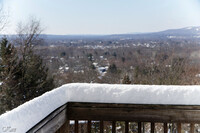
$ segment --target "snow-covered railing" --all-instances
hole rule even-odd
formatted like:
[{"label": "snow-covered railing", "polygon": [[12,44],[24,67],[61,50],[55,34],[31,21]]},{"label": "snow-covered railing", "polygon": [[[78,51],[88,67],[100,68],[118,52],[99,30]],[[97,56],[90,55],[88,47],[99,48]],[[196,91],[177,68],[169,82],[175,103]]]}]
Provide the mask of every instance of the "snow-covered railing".
[{"label": "snow-covered railing", "polygon": [[[53,132],[58,129],[60,129],[56,132],[61,132],[68,128],[68,120],[75,120],[75,133],[79,132],[77,125],[78,120],[88,120],[88,133],[90,129],[91,120],[100,120],[100,131],[103,132],[102,128],[103,126],[103,121],[112,121],[114,126],[116,121],[125,121],[126,133],[129,129],[128,122],[133,121],[138,122],[138,132],[140,132],[141,122],[151,122],[151,132],[153,132],[155,122],[160,122],[164,123],[165,133],[168,128],[166,127],[167,123],[177,123],[179,133],[181,128],[181,123],[190,123],[192,132],[194,129],[193,123],[200,123],[200,86],[160,86],[152,85],[154,86],[146,85],[119,85],[97,84],[89,84],[77,83],[75,84],[68,84],[64,85],[30,101],[0,116],[0,132],[5,132],[14,131],[18,133],[31,132]],[[112,128],[113,132],[116,130]]]},{"label": "snow-covered railing", "polygon": [[63,133],[67,132],[67,128],[66,128],[65,124],[67,121],[67,106],[66,104],[58,108],[51,113],[42,120],[39,122],[37,124],[27,131],[27,133],[53,133],[59,130],[59,131],[63,131],[61,132]]}]

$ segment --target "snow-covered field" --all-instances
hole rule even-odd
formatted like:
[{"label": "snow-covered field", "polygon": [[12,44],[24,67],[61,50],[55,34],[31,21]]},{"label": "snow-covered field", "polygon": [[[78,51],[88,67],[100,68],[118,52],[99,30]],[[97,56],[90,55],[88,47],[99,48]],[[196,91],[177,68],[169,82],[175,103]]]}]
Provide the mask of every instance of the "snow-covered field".
[{"label": "snow-covered field", "polygon": [[0,131],[6,127],[10,127],[17,130],[14,132],[21,133],[25,132],[28,130],[53,111],[57,108],[66,103],[70,101],[81,102],[88,102],[111,103],[117,103],[140,104],[162,104],[185,105],[200,105],[200,86],[173,86],[141,85],[131,85],[99,84],[75,83],[71,84],[67,84],[60,87],[44,94],[43,95],[32,100],[0,116]]}]

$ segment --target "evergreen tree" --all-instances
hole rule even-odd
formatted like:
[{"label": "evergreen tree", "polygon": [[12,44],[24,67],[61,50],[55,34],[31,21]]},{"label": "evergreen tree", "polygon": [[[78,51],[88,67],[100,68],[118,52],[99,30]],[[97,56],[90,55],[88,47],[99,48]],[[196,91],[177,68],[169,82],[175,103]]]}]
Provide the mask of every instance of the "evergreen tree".
[{"label": "evergreen tree", "polygon": [[1,83],[0,94],[0,113],[5,112],[3,111],[9,110],[19,105],[19,101],[17,100],[18,94],[18,93],[17,89],[19,84],[18,80],[20,71],[17,61],[17,55],[16,50],[13,45],[9,44],[7,39],[5,38],[3,38],[0,44],[0,79]]},{"label": "evergreen tree", "polygon": [[93,56],[90,52],[90,54],[88,54],[88,58],[90,62],[91,61],[93,60]]},{"label": "evergreen tree", "polygon": [[48,91],[54,88],[53,78],[49,78],[48,75],[48,70],[43,63],[43,62],[40,56],[35,54],[34,53],[32,49],[27,50],[29,49],[26,48],[26,53],[20,58],[18,58],[17,53],[17,51],[14,46],[8,43],[7,39],[4,38],[1,42],[0,45],[1,46],[0,53],[0,80],[2,83],[0,87],[0,114],[8,110],[10,110],[22,104],[27,101],[32,99],[35,97],[39,96]]},{"label": "evergreen tree", "polygon": [[20,81],[21,98],[20,100],[24,102],[30,100],[35,97],[39,96],[48,91],[54,88],[53,79],[48,77],[48,70],[43,63],[42,59],[37,55],[32,52],[34,51],[29,51],[29,52],[23,60],[22,58],[19,62],[20,67],[22,71]]},{"label": "evergreen tree", "polygon": [[112,73],[117,73],[117,66],[113,63],[114,64],[110,65],[108,70]]}]

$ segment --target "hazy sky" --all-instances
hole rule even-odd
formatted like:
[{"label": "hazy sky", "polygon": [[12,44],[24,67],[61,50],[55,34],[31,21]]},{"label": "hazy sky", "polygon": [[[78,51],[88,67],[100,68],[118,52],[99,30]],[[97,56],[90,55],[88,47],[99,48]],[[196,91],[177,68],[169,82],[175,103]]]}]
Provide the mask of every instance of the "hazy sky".
[{"label": "hazy sky", "polygon": [[15,33],[15,28],[18,22],[22,21],[26,21],[29,16],[35,16],[41,20],[42,24],[45,28],[45,33],[52,34],[113,34],[126,33],[143,32],[147,32],[162,31],[160,30],[179,28],[190,26],[200,26],[200,0],[0,0],[0,2],[9,13],[10,15],[9,19],[10,21],[9,25],[5,31],[7,33]]}]

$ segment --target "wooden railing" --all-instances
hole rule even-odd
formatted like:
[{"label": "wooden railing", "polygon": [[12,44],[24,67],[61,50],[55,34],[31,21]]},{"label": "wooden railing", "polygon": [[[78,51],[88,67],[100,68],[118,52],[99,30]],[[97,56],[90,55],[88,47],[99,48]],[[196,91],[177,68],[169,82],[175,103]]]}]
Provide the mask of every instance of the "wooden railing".
[{"label": "wooden railing", "polygon": [[190,124],[190,133],[198,132],[194,129],[194,124],[200,123],[200,106],[180,105],[159,105],[137,104],[123,104],[101,103],[82,103],[70,102],[56,110],[35,126],[27,132],[37,132],[68,133],[70,125],[69,121],[74,119],[74,128],[72,132],[77,133],[79,132],[79,121],[82,120],[88,121],[85,123],[87,126],[87,133],[91,133],[92,121],[99,121],[99,132],[102,133],[104,132],[104,121],[110,121],[112,126],[111,132],[114,133],[116,132],[116,121],[123,121],[125,125],[125,133],[129,133],[130,129],[130,122],[137,122],[137,132],[140,133],[145,132],[143,124],[146,122],[150,123],[150,132],[153,133],[155,132],[155,123],[162,123],[163,127],[163,133],[168,133],[168,131],[173,132],[169,127],[169,123],[173,125],[173,124],[177,124],[177,133],[181,133],[182,125],[184,123]]}]

